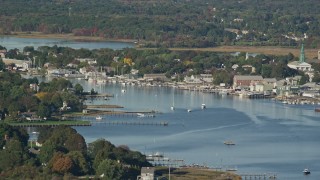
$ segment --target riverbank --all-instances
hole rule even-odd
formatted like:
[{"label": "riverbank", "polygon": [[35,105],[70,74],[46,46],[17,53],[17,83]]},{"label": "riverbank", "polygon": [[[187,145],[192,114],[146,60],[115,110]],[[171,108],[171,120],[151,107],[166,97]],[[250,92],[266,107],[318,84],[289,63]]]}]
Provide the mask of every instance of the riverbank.
[{"label": "riverbank", "polygon": [[46,39],[61,39],[77,41],[92,42],[119,42],[132,43],[136,42],[136,40],[130,39],[107,39],[103,37],[89,36],[76,36],[71,33],[67,34],[46,34],[39,32],[12,32],[12,34],[8,35],[2,35],[5,36],[15,37],[22,38],[27,38]]},{"label": "riverbank", "polygon": [[10,126],[19,127],[46,127],[44,126],[52,127],[61,125],[70,126],[91,126],[91,125],[90,121],[71,120],[56,121],[46,120],[48,121],[32,122],[15,122],[9,123]]},{"label": "riverbank", "polygon": [[[300,53],[300,49],[298,48],[281,47],[275,46],[216,46],[218,47],[200,48],[169,48],[170,50],[175,51],[193,51],[216,52],[230,53],[235,52],[245,52],[258,54],[275,55],[277,56],[282,55],[287,55],[291,52],[295,57],[299,57]],[[46,34],[39,32],[13,32],[9,35],[3,35],[6,36],[24,38],[48,39],[62,39],[75,41],[92,42],[118,42],[131,43],[135,43],[138,41],[134,39],[108,39],[103,37],[87,36],[76,36],[71,33],[67,34]],[[305,54],[308,59],[312,59],[317,58],[318,52],[319,49],[305,49]],[[139,50],[152,49],[157,49],[155,48],[140,48],[139,49],[137,45],[135,48]]]},{"label": "riverbank", "polygon": [[[208,180],[206,179],[215,180],[225,180],[229,179],[236,180],[241,180],[240,176],[233,173],[226,172],[213,170],[211,169],[188,168],[171,168],[170,171],[170,179],[179,180],[192,180],[196,179],[199,180]],[[156,167],[155,175],[156,174],[160,176],[160,177],[164,177],[168,179],[169,179],[169,171],[167,167]]]}]

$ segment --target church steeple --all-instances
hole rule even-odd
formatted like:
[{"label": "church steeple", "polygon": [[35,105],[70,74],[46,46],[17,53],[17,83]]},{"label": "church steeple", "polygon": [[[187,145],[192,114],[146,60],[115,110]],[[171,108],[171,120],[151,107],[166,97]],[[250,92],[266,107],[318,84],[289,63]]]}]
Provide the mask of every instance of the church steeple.
[{"label": "church steeple", "polygon": [[300,54],[299,63],[304,63],[305,61],[305,56],[304,49],[304,45],[303,43],[301,47]]}]

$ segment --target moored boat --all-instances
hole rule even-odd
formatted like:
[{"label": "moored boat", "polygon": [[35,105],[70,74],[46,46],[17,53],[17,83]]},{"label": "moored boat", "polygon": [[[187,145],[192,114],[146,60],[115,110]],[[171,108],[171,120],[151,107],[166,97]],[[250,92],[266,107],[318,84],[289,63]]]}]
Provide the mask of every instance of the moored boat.
[{"label": "moored boat", "polygon": [[311,173],[309,169],[304,169],[303,172],[306,176],[307,175]]},{"label": "moored boat", "polygon": [[315,112],[320,112],[320,108],[315,108]]},{"label": "moored boat", "polygon": [[234,142],[229,140],[230,141],[224,141],[224,144],[227,145],[235,145],[235,143]]},{"label": "moored boat", "polygon": [[100,116],[97,116],[96,119],[97,120],[101,120],[104,119]]}]

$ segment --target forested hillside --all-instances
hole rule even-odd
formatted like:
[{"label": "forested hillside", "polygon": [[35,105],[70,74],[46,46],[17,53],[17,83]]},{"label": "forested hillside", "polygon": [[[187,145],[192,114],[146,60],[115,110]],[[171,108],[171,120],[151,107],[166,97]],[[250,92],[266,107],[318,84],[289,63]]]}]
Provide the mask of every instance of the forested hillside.
[{"label": "forested hillside", "polygon": [[89,0],[14,0],[0,0],[0,34],[8,34],[20,31],[37,31],[45,33],[72,33],[76,35],[91,36],[98,36],[110,39],[133,39],[146,42],[145,46],[188,47],[210,47],[224,44],[229,45],[239,44],[295,46],[305,37],[306,45],[312,47],[320,46],[319,40],[320,34],[319,28],[320,16],[318,12],[320,5],[319,0],[243,0],[239,1],[229,0],[160,0],[156,1],[142,0]]}]

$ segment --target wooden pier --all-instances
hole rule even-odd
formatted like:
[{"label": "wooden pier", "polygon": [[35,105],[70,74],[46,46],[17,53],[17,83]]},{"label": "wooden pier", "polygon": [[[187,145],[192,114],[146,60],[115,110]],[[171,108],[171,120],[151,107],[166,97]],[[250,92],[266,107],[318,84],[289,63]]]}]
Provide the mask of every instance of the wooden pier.
[{"label": "wooden pier", "polygon": [[114,95],[112,94],[92,94],[94,95],[89,94],[87,95],[83,95],[87,98],[103,98],[114,97]]},{"label": "wooden pier", "polygon": [[92,124],[97,124],[114,125],[132,125],[145,126],[149,126],[147,125],[152,126],[150,125],[157,126],[167,126],[170,124],[167,122],[150,122],[134,121],[105,121],[103,122],[95,122]]},{"label": "wooden pier", "polygon": [[277,175],[273,173],[265,173],[263,174],[240,174],[240,176],[241,176],[243,180],[275,180],[277,179]]},{"label": "wooden pier", "polygon": [[84,105],[84,108],[87,109],[92,109],[107,108],[105,109],[109,108],[107,109],[114,108],[124,108],[122,106],[116,105]]},{"label": "wooden pier", "polygon": [[41,124],[37,123],[33,124],[27,123],[29,124],[21,124],[23,123],[17,124],[11,123],[10,126],[19,127],[54,127],[62,125],[67,126],[89,126],[93,125],[91,123],[83,124],[79,123],[69,124]]}]

